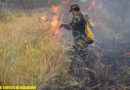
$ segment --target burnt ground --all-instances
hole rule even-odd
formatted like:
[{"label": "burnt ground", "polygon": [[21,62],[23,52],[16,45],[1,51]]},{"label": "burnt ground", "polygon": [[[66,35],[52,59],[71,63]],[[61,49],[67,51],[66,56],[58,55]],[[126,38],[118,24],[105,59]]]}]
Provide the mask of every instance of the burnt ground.
[{"label": "burnt ground", "polygon": [[82,61],[80,57],[75,53],[73,53],[74,58],[71,57],[72,62],[70,70],[71,68],[71,74],[75,77],[77,77],[77,81],[79,82],[79,85],[75,86],[76,87],[67,88],[67,90],[104,90],[130,90],[130,53],[130,48],[129,46],[130,44],[122,44],[120,43],[116,44],[112,44],[106,43],[106,45],[98,45],[104,48],[95,48],[90,46],[88,52],[89,53],[88,57],[87,62]]},{"label": "burnt ground", "polygon": [[[130,50],[130,43],[125,44],[121,43],[116,44],[114,43],[106,42],[108,43],[98,44],[100,43],[95,43],[95,45],[89,45],[88,50],[88,54],[87,61],[83,61],[80,56],[76,52],[72,50],[68,50],[67,53],[67,58],[68,56],[70,61],[69,68],[69,73],[72,77],[73,78],[67,77],[67,78],[63,76],[58,76],[59,79],[53,82],[57,85],[57,88],[47,88],[43,90],[130,90]],[[74,78],[76,82],[75,84],[69,86],[68,84],[64,85],[64,81],[65,82],[70,79],[71,79]]]}]

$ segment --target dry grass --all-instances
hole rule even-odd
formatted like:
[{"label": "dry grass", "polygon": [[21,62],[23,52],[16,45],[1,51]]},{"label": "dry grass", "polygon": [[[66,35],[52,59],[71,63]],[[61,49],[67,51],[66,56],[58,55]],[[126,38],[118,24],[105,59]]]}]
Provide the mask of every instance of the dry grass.
[{"label": "dry grass", "polygon": [[[54,33],[51,27],[50,23],[43,21],[38,20],[31,17],[27,17],[24,13],[20,12],[13,15],[10,13],[1,16],[0,21],[0,85],[22,86],[27,86],[36,85],[38,89],[39,90],[46,88],[57,88],[70,88],[74,86],[78,86],[79,84],[76,80],[78,79],[77,78],[68,74],[68,68],[70,63],[68,61],[65,55],[66,49],[65,45],[58,42],[54,37]],[[96,76],[97,80],[101,80],[100,75],[103,74],[103,69],[108,67],[103,65],[100,61],[95,63],[96,72]],[[111,88],[114,90],[116,89],[116,87],[112,85],[111,87],[107,86],[107,81],[104,86],[100,85],[103,84],[99,82],[99,83],[92,87],[87,86],[84,88],[90,88],[87,90],[91,90],[94,89],[98,87],[102,89],[103,88]],[[129,87],[120,86],[125,90],[129,90]],[[108,71],[104,72],[104,73],[108,74]],[[128,72],[129,74],[129,70],[128,68]],[[86,69],[88,70],[91,71],[89,70],[91,69]],[[91,70],[93,73],[94,71]]]},{"label": "dry grass", "polygon": [[66,63],[67,59],[64,55],[65,51],[65,47],[59,43],[53,38],[54,34],[51,29],[49,24],[44,22],[44,23],[39,21],[23,15],[23,16],[18,17],[14,16],[9,16],[9,22],[0,22],[0,84],[3,85],[35,85],[39,87],[37,88],[44,88],[48,82],[50,80],[57,75],[62,72],[65,77],[65,73],[67,76],[67,67]]}]

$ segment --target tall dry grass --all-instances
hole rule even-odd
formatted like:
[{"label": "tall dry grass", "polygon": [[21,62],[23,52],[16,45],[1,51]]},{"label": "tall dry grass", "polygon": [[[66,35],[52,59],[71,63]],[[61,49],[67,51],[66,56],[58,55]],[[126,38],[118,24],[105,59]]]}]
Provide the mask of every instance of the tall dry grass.
[{"label": "tall dry grass", "polygon": [[[59,75],[63,74],[62,79],[66,74],[67,76],[67,70],[68,68],[66,64],[67,59],[64,55],[65,51],[66,51],[64,45],[62,45],[55,39],[54,38],[54,34],[51,29],[49,23],[39,21],[30,17],[27,17],[24,15],[17,17],[17,15],[12,15],[10,16],[6,16],[6,22],[2,21],[0,21],[0,85],[35,85],[39,88],[44,88],[48,83],[54,84],[51,81],[55,76],[59,74]],[[67,79],[65,80],[69,80],[71,79]]]}]

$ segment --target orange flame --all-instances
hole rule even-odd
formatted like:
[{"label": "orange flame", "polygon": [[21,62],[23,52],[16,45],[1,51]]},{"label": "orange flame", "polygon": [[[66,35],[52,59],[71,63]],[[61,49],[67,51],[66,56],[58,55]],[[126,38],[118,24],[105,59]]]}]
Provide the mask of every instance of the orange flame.
[{"label": "orange flame", "polygon": [[[52,29],[53,30],[55,34],[54,37],[56,36],[58,38],[61,38],[59,36],[61,35],[61,31],[60,33],[61,30],[59,30],[60,23],[61,25],[63,21],[62,22],[63,18],[64,15],[60,14],[60,12],[61,8],[65,5],[68,5],[70,2],[70,0],[63,0],[61,4],[57,6],[52,5],[54,6],[52,6],[52,11],[54,14],[53,18],[52,16],[52,21],[49,21],[50,25],[51,25]],[[47,17],[45,13],[41,18],[42,22],[43,21],[46,21]],[[49,3],[52,1],[48,0],[48,4]],[[45,23],[46,22],[44,22],[44,23]],[[58,35],[58,37],[57,36]]]},{"label": "orange flame", "polygon": [[94,8],[101,9],[103,7],[103,3],[100,1],[99,5],[97,7],[96,4],[97,0],[92,0],[92,2],[90,6],[88,7],[88,11],[90,11]]},{"label": "orange flame", "polygon": [[61,7],[57,6],[52,6],[52,9],[54,13],[58,14],[59,12],[59,8]]},{"label": "orange flame", "polygon": [[51,2],[52,1],[48,0],[48,4],[51,4]]},{"label": "orange flame", "polygon": [[62,23],[62,19],[61,16],[59,21],[60,11],[60,7],[62,6],[58,5],[60,6],[52,6],[52,9],[55,14],[53,17],[52,22],[51,20],[51,25],[55,33],[55,34],[54,38],[56,35],[60,35],[61,33],[59,29],[59,25]]},{"label": "orange flame", "polygon": [[56,28],[57,27],[59,23],[58,18],[58,16],[54,16],[52,21],[51,24],[53,27],[54,28]]},{"label": "orange flame", "polygon": [[97,55],[95,56],[100,57],[101,55],[101,53],[99,52],[95,54]]},{"label": "orange flame", "polygon": [[125,52],[124,55],[126,56],[130,56],[130,52]]},{"label": "orange flame", "polygon": [[45,12],[41,18],[41,20],[46,21],[46,17],[47,19]]},{"label": "orange flame", "polygon": [[59,6],[52,6],[52,9],[55,14],[53,17],[53,18],[51,22],[52,27],[55,29],[57,29],[57,28],[59,24],[59,19],[58,21],[59,13]]}]

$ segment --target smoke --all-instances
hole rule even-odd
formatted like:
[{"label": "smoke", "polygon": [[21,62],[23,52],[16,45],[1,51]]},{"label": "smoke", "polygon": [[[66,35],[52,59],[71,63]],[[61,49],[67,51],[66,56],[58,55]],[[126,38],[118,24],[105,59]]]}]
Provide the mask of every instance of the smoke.
[{"label": "smoke", "polygon": [[[22,6],[26,9],[25,10],[29,9],[33,7],[33,11],[34,9],[41,11],[37,13],[42,13],[43,16],[44,10],[40,10],[42,8],[47,8],[49,11],[51,7],[52,9],[52,5],[57,6],[60,4],[62,4],[59,6],[62,6],[62,10],[59,11],[60,14],[64,14],[63,21],[65,23],[70,21],[71,19],[71,15],[68,11],[69,8],[72,3],[77,3],[80,5],[82,13],[88,13],[89,16],[93,21],[95,25],[95,29],[93,31],[95,35],[96,41],[95,39],[95,44],[99,45],[99,47],[107,48],[110,47],[118,48],[119,45],[123,44],[128,45],[128,43],[130,43],[129,39],[130,37],[130,29],[129,31],[130,25],[129,26],[130,20],[130,10],[129,12],[130,6],[130,1],[128,0],[61,0],[60,2],[56,0],[55,1],[51,0],[44,0],[46,1],[40,0],[37,1],[33,0],[29,0],[28,3],[24,3],[20,4],[21,3],[17,0],[13,0],[14,2],[14,3],[10,0],[9,1],[7,0],[4,4],[7,9],[11,8],[15,9],[15,8],[20,6],[21,8]],[[63,37],[70,39],[70,37],[72,37],[70,33],[72,33],[69,31],[64,31],[64,33]],[[54,19],[54,20],[59,19],[59,17],[55,17],[55,19],[52,15],[52,17],[49,17],[49,20]],[[46,16],[42,17],[42,19],[48,18]],[[126,47],[122,46],[124,47],[123,49]],[[47,13],[46,15],[48,16]],[[13,5],[13,8],[12,6]],[[29,5],[31,6],[28,6]]]},{"label": "smoke", "polygon": [[[129,62],[130,54],[130,39],[129,41],[130,35],[130,25],[129,27],[130,19],[130,10],[129,12],[130,6],[130,1],[128,0],[81,0],[80,4],[82,11],[83,12],[87,12],[89,16],[93,21],[95,25],[95,26],[93,31],[95,36],[96,42],[95,40],[94,45],[90,45],[89,48],[89,50],[96,54],[97,58],[98,56],[99,58],[103,64],[103,65],[107,66],[108,64],[112,63],[109,69],[108,73],[112,73],[107,76],[107,77],[111,78],[111,75],[117,76],[115,75],[119,74],[123,74],[123,72],[127,72],[127,68],[129,68],[130,66]],[[114,80],[121,82],[118,77],[118,80]],[[101,5],[101,8],[97,8],[97,7]],[[97,66],[96,68],[98,68]]]}]

